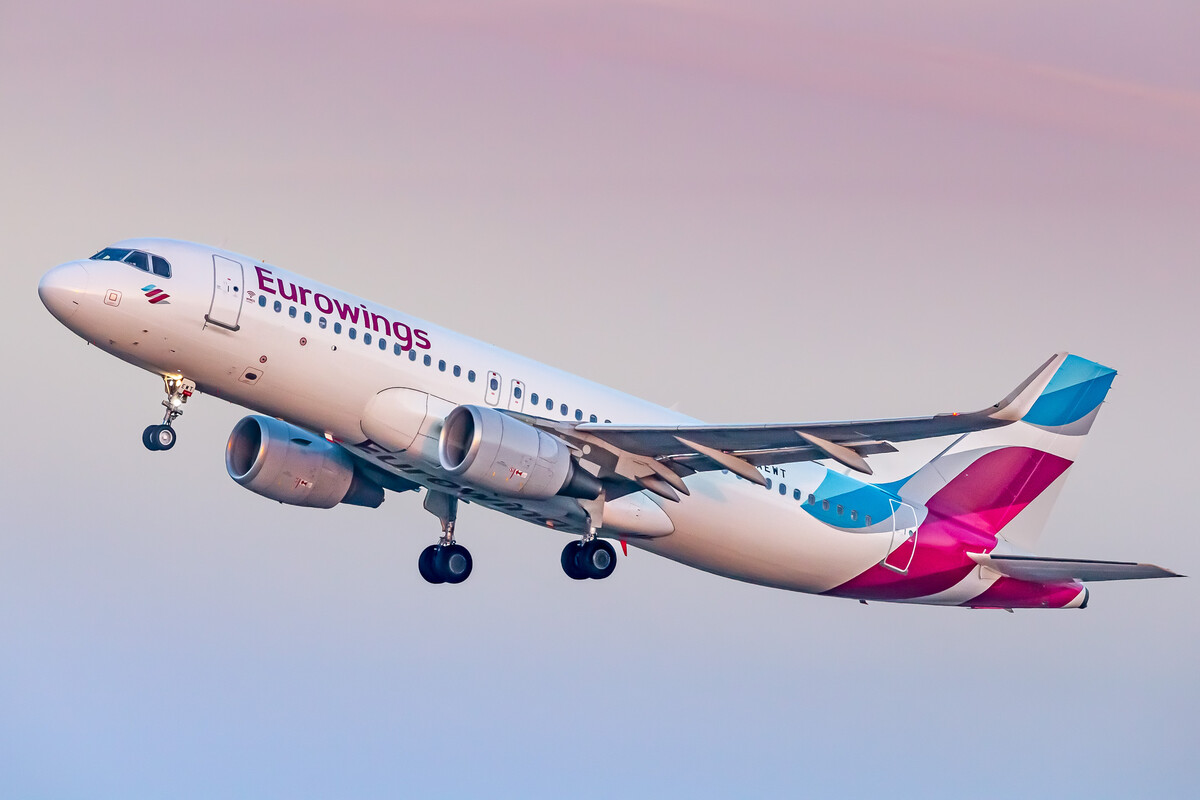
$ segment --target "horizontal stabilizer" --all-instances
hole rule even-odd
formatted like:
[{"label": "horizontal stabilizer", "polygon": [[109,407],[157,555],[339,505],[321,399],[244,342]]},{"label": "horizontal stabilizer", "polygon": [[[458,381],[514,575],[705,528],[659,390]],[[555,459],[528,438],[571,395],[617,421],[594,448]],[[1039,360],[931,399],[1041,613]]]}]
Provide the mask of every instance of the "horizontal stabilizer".
[{"label": "horizontal stabilizer", "polygon": [[1045,583],[1074,580],[1093,581],[1123,580],[1174,577],[1184,577],[1179,574],[1152,564],[1128,562],[1076,559],[1047,558],[1032,556],[972,554],[972,558],[981,565],[1007,576],[1022,580]]}]

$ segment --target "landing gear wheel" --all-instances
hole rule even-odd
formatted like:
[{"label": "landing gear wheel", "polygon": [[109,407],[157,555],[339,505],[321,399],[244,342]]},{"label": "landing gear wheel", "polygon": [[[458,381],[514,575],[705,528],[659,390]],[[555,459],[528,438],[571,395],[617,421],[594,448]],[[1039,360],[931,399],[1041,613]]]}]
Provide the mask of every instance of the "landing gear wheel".
[{"label": "landing gear wheel", "polygon": [[568,577],[574,580],[583,580],[588,577],[583,570],[578,562],[577,557],[581,554],[582,542],[575,540],[567,543],[562,552],[561,559],[561,565],[564,572]]},{"label": "landing gear wheel", "polygon": [[432,584],[439,584],[444,582],[444,578],[440,577],[435,567],[435,561],[436,553],[438,549],[438,545],[430,545],[421,552],[418,562],[418,568],[421,575],[426,581]]},{"label": "landing gear wheel", "polygon": [[463,546],[455,544],[453,545],[437,547],[433,561],[436,572],[446,583],[457,584],[466,580],[472,572],[473,564],[469,551]]},{"label": "landing gear wheel", "polygon": [[176,441],[176,435],[173,429],[167,425],[153,425],[146,428],[143,433],[143,443],[148,449],[153,451],[168,450],[174,446]]},{"label": "landing gear wheel", "polygon": [[159,425],[153,436],[157,449],[165,451],[170,449],[176,444],[176,434],[172,427],[165,425]]},{"label": "landing gear wheel", "polygon": [[607,541],[597,538],[583,545],[576,556],[576,562],[586,577],[599,580],[606,578],[615,570],[616,563],[615,550]]}]

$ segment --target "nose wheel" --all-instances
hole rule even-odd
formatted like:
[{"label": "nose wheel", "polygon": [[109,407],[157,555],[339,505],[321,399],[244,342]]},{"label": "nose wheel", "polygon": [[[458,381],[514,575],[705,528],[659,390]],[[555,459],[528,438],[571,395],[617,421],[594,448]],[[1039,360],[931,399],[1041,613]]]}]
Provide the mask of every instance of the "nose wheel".
[{"label": "nose wheel", "polygon": [[152,451],[163,451],[171,449],[176,444],[176,434],[172,426],[173,421],[183,414],[183,406],[196,390],[195,382],[182,377],[164,376],[164,383],[167,399],[162,402],[165,411],[162,424],[148,426],[143,433],[142,440],[145,447]]},{"label": "nose wheel", "polygon": [[150,451],[170,450],[176,442],[176,434],[171,425],[149,425],[143,432],[143,443]]}]

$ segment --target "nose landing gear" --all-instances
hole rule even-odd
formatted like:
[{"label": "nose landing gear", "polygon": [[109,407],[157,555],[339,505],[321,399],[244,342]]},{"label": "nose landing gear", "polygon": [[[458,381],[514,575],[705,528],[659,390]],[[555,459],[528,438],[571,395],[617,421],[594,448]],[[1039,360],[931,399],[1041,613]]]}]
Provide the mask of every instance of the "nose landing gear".
[{"label": "nose landing gear", "polygon": [[194,381],[182,377],[164,376],[164,387],[168,398],[161,403],[166,408],[162,424],[149,426],[143,431],[142,441],[146,448],[152,451],[170,450],[176,443],[176,435],[171,424],[183,413],[183,406],[195,391],[196,385]]}]

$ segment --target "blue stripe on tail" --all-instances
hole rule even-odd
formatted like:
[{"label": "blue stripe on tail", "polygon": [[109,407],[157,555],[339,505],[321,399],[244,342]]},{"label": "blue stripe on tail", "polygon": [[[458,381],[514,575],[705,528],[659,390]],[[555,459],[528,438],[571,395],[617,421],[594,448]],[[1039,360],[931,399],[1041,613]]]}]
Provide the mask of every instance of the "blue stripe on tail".
[{"label": "blue stripe on tail", "polygon": [[1081,419],[1096,409],[1103,401],[1116,375],[1115,370],[1074,355],[1068,355],[1023,420],[1028,423],[1044,427],[1056,427],[1068,425]]}]

